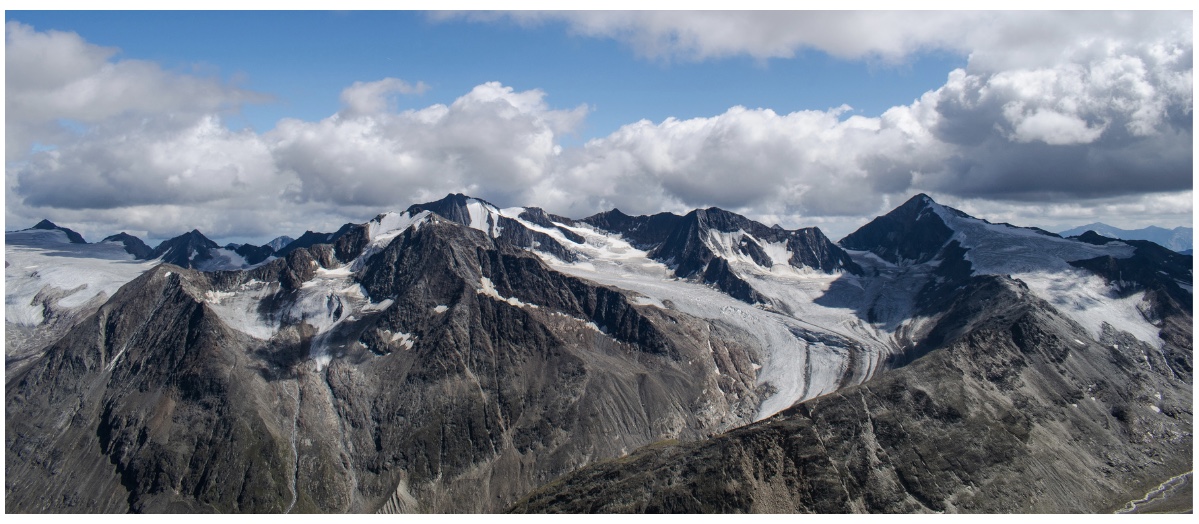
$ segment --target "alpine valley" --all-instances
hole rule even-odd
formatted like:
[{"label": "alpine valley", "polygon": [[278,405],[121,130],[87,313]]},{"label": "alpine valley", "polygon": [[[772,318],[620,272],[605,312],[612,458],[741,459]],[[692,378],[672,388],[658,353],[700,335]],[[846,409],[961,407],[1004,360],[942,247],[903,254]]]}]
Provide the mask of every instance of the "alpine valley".
[{"label": "alpine valley", "polygon": [[975,218],[919,195],[835,243],[816,228],[785,230],[716,208],[633,217],[615,209],[579,220],[533,208],[503,208],[459,194],[325,233],[310,232],[260,245],[219,245],[195,230],[152,247],[124,232],[94,244],[48,221],[5,235],[5,504],[8,512],[1095,512],[1190,510],[1193,431],[1192,258],[1144,240],[1115,240],[1089,231],[1072,237]]}]

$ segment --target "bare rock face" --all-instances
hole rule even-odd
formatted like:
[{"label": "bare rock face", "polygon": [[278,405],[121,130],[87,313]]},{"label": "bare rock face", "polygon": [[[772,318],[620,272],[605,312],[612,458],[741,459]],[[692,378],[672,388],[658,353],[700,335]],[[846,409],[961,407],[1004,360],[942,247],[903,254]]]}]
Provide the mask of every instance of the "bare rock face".
[{"label": "bare rock face", "polygon": [[893,263],[915,263],[926,262],[936,257],[941,249],[953,235],[953,231],[929,208],[935,202],[923,193],[913,197],[899,207],[869,223],[841,240],[840,245],[848,249],[870,251],[883,259]]},{"label": "bare rock face", "polygon": [[[351,318],[336,307],[337,324],[325,332],[307,320],[286,320],[319,272],[339,268],[363,250],[351,231],[338,236],[345,244],[304,246],[251,271],[200,272],[163,264],[134,279],[21,373],[8,377],[6,388],[6,507],[13,512],[248,512],[499,511],[538,485],[592,462],[612,458],[661,439],[695,440],[750,422],[760,401],[755,372],[759,357],[753,349],[708,339],[708,324],[685,315],[633,304],[622,292],[551,271],[535,257],[454,222],[435,220],[409,231],[366,262],[355,277],[380,307]],[[231,328],[213,307],[221,297],[253,282],[263,286],[259,318],[282,322],[267,341]]]},{"label": "bare rock face", "polygon": [[147,260],[152,258],[154,250],[147,245],[139,238],[124,232],[104,238],[101,242],[110,242],[121,243],[124,247],[125,251],[132,255],[137,259],[142,260]]},{"label": "bare rock face", "polygon": [[[1170,477],[1189,471],[1193,421],[1191,385],[1157,348],[1111,331],[1096,342],[1017,281],[991,276],[974,278],[942,317],[938,327],[948,333],[943,346],[906,366],[859,385],[804,403],[768,419],[705,441],[649,446],[627,457],[591,466],[537,490],[510,509],[519,512],[1079,512],[1114,511]],[[1190,340],[1183,346],[1169,350],[1191,354]]]},{"label": "bare rock face", "polygon": [[148,258],[155,259],[161,258],[165,262],[186,268],[190,268],[213,258],[212,251],[220,247],[217,243],[209,239],[196,229],[192,231],[162,242],[154,249]]}]

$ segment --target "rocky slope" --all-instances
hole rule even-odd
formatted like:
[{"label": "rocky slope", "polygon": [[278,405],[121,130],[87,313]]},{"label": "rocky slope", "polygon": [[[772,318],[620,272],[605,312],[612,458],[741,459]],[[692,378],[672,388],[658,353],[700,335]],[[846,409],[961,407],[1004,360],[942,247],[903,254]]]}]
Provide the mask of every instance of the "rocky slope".
[{"label": "rocky slope", "polygon": [[[539,489],[510,509],[526,512],[1111,512],[1168,478],[1192,469],[1193,424],[1191,366],[1113,329],[1097,341],[1017,281],[1002,276],[974,277],[936,324],[945,341],[911,365],[883,374],[870,382],[806,402],[766,420],[698,443],[662,442],[616,460],[588,467]],[[1171,350],[1191,354],[1191,340],[1163,334]],[[1189,311],[1174,311],[1169,318],[1190,320]]]},{"label": "rocky slope", "polygon": [[[339,259],[335,245],[302,248],[252,271],[203,273],[163,264],[135,279],[21,373],[9,375],[6,390],[6,508],[15,512],[306,511],[496,511],[547,480],[595,460],[609,458],[662,438],[696,439],[750,421],[757,404],[754,349],[705,342],[705,323],[687,316],[631,303],[625,293],[550,271],[535,255],[498,244],[481,232],[431,215],[364,260],[354,251]],[[237,300],[246,291],[262,298],[253,311],[239,310]],[[274,323],[270,337],[259,338],[245,323]],[[364,292],[340,292],[356,279]]]}]

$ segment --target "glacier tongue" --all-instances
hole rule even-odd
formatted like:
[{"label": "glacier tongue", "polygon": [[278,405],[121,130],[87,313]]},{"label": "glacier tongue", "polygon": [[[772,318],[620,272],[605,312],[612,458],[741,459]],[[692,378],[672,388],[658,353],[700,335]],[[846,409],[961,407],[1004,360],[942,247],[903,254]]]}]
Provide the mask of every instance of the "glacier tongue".
[{"label": "glacier tongue", "polygon": [[[749,338],[742,343],[763,349],[763,363],[758,375],[759,384],[770,384],[775,392],[763,401],[756,418],[760,420],[789,407],[798,401],[826,394],[840,388],[846,374],[853,374],[860,381],[870,376],[893,347],[889,334],[862,322],[844,322],[845,317],[854,318],[852,312],[837,308],[828,308],[815,303],[813,298],[827,294],[831,282],[848,275],[830,275],[820,272],[789,271],[774,273],[751,262],[737,261],[739,268],[757,267],[754,274],[769,294],[787,302],[792,309],[803,313],[792,316],[745,303],[706,285],[675,278],[671,270],[617,235],[607,234],[586,226],[574,227],[556,224],[584,237],[584,244],[569,244],[581,255],[578,263],[565,263],[553,257],[539,253],[544,261],[557,270],[579,277],[637,292],[647,297],[636,302],[672,307],[686,314],[737,327]],[[558,239],[567,240],[561,232],[544,228],[536,228]],[[855,360],[864,369],[860,372],[850,369]],[[789,294],[778,290],[784,288],[796,290]]]}]

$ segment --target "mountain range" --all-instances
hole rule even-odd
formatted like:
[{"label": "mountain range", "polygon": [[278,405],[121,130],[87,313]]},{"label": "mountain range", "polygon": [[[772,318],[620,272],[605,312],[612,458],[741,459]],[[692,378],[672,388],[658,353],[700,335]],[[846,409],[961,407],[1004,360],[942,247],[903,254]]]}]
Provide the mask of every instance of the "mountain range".
[{"label": "mountain range", "polygon": [[1080,235],[1090,230],[1104,237],[1126,240],[1147,240],[1172,250],[1189,255],[1193,247],[1192,243],[1193,229],[1188,227],[1176,227],[1172,229],[1167,229],[1156,226],[1151,226],[1134,230],[1126,230],[1096,222],[1059,232],[1064,237]]},{"label": "mountain range", "polygon": [[92,245],[47,221],[32,229],[6,233],[6,509],[11,512],[1115,512],[1164,483],[1178,485],[1192,467],[1192,258],[1145,240],[1118,240],[1093,231],[1072,237],[978,219],[919,195],[835,243],[815,227],[785,231],[717,208],[633,217],[614,210],[575,220],[531,207],[505,208],[460,194],[326,232],[257,246],[219,245],[195,231],[150,247],[124,233]]}]

